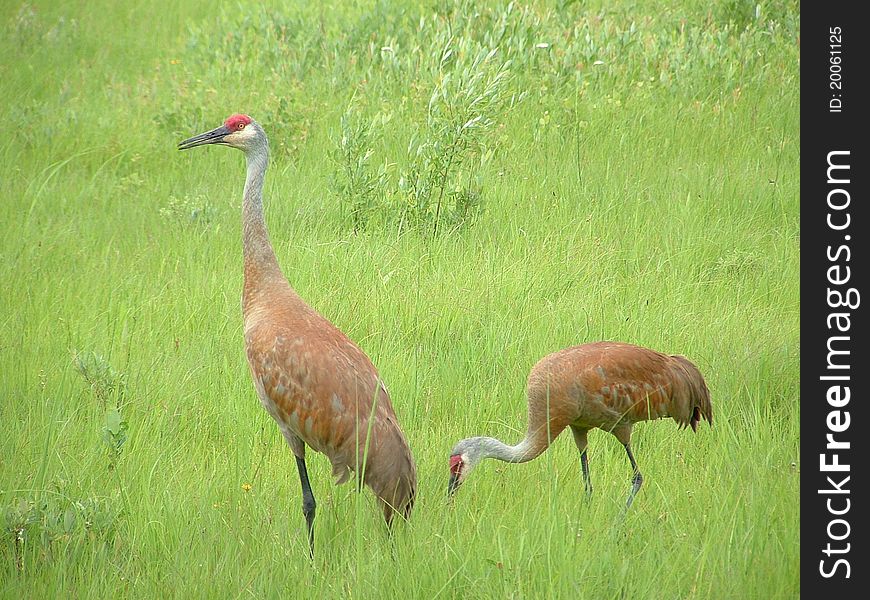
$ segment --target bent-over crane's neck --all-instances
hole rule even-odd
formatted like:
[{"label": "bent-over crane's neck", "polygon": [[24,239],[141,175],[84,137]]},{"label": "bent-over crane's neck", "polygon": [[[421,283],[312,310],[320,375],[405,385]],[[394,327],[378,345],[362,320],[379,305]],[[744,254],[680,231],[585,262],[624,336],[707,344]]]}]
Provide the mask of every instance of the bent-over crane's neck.
[{"label": "bent-over crane's neck", "polygon": [[242,210],[243,230],[244,281],[243,302],[243,309],[247,309],[252,299],[257,297],[264,283],[276,277],[284,280],[270,241],[264,217],[262,191],[269,158],[267,146],[262,146],[246,152],[247,166],[247,175],[244,189]]},{"label": "bent-over crane's neck", "polygon": [[506,462],[513,463],[517,463],[526,462],[538,456],[544,450],[535,448],[527,437],[514,446],[510,446],[497,439],[488,437],[483,437],[480,442],[483,450],[482,457],[487,458],[492,458]]}]

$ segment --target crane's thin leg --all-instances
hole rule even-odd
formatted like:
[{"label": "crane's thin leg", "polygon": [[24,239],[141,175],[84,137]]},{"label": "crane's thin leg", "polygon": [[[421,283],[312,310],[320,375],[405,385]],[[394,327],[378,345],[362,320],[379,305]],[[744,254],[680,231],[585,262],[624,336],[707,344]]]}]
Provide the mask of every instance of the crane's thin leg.
[{"label": "crane's thin leg", "polygon": [[316,507],[315,499],[311,489],[305,461],[304,459],[297,456],[296,460],[299,473],[302,490],[302,510],[306,520],[308,535],[310,558],[314,559],[314,534],[313,525],[315,517]]},{"label": "crane's thin leg", "polygon": [[580,457],[583,476],[584,478],[585,492],[586,490],[587,497],[591,497],[593,490],[590,477],[589,470],[587,452],[586,450],[583,450]]},{"label": "crane's thin leg", "polygon": [[387,520],[386,524],[391,556],[394,561],[398,560],[398,556],[395,538],[393,534],[392,522],[391,520]]},{"label": "crane's thin leg", "polygon": [[626,443],[624,445],[634,474],[632,480],[632,488],[626,503],[626,510],[630,507],[636,494],[639,490],[643,482],[643,478],[641,473],[631,451],[630,444]]},{"label": "crane's thin leg", "polygon": [[590,477],[587,452],[588,437],[587,439],[588,430],[579,428],[572,425],[571,427],[574,437],[575,443],[581,453],[580,457],[585,489],[587,497],[591,497],[593,490]]}]

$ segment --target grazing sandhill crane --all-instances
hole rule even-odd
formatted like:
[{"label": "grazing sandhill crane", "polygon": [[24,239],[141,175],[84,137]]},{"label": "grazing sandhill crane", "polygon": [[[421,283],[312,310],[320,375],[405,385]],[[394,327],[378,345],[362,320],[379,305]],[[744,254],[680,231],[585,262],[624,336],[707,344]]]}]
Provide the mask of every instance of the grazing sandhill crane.
[{"label": "grazing sandhill crane", "polygon": [[388,528],[396,512],[407,519],[412,509],[416,486],[416,467],[405,436],[399,426],[387,391],[369,357],[333,324],[304,302],[288,283],[279,266],[268,235],[263,212],[262,189],[269,156],[267,137],[260,125],[245,114],[233,114],[220,127],[180,142],[180,150],[208,144],[226,145],[245,152],[247,172],[242,205],[244,274],[242,302],[246,354],[259,400],[276,422],[295,456],[302,488],[302,508],[307,526],[310,556],[315,552],[313,526],[316,505],[305,463],[305,445],[328,456],[338,484],[346,481],[354,474],[357,481],[369,486],[379,500]]},{"label": "grazing sandhill crane", "polygon": [[612,433],[624,446],[633,471],[632,485],[625,509],[630,507],[643,479],[630,447],[631,429],[635,422],[671,417],[681,427],[690,426],[694,432],[702,417],[712,426],[712,405],[706,384],[699,370],[686,357],[666,355],[646,348],[619,342],[595,342],[567,348],[543,357],[532,369],[527,382],[528,426],[525,438],[515,446],[509,446],[494,438],[474,437],[459,441],[451,451],[448,495],[452,495],[469,473],[482,459],[491,458],[513,463],[530,461],[540,455],[566,427],[570,427],[579,450],[586,493],[592,493],[587,456],[587,434],[590,429],[599,428]]}]

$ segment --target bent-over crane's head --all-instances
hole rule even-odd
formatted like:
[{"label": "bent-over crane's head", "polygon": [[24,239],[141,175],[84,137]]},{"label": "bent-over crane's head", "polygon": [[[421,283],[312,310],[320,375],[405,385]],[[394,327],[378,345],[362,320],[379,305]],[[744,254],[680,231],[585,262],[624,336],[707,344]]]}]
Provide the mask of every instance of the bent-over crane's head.
[{"label": "bent-over crane's head", "polygon": [[266,136],[259,124],[246,114],[233,114],[225,120],[222,126],[187,139],[178,144],[178,150],[184,150],[203,145],[212,144],[224,145],[239,149],[246,153],[254,149],[262,147],[268,144]]},{"label": "bent-over crane's head", "polygon": [[450,473],[448,489],[448,497],[452,496],[471,471],[480,461],[484,456],[487,445],[487,441],[492,438],[478,437],[472,437],[457,442],[452,451],[450,457]]}]

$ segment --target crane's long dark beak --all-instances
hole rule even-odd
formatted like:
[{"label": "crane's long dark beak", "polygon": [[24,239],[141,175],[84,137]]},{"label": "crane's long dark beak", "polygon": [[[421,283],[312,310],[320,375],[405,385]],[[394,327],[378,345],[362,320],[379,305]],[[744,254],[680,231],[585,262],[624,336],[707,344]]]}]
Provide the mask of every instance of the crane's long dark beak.
[{"label": "crane's long dark beak", "polygon": [[197,146],[209,144],[216,144],[223,143],[224,138],[232,132],[224,125],[207,132],[194,136],[183,141],[178,144],[178,149],[181,150],[189,149]]},{"label": "crane's long dark beak", "polygon": [[448,487],[448,499],[452,498],[453,495],[460,485],[459,478],[456,474],[451,473],[450,475]]}]

